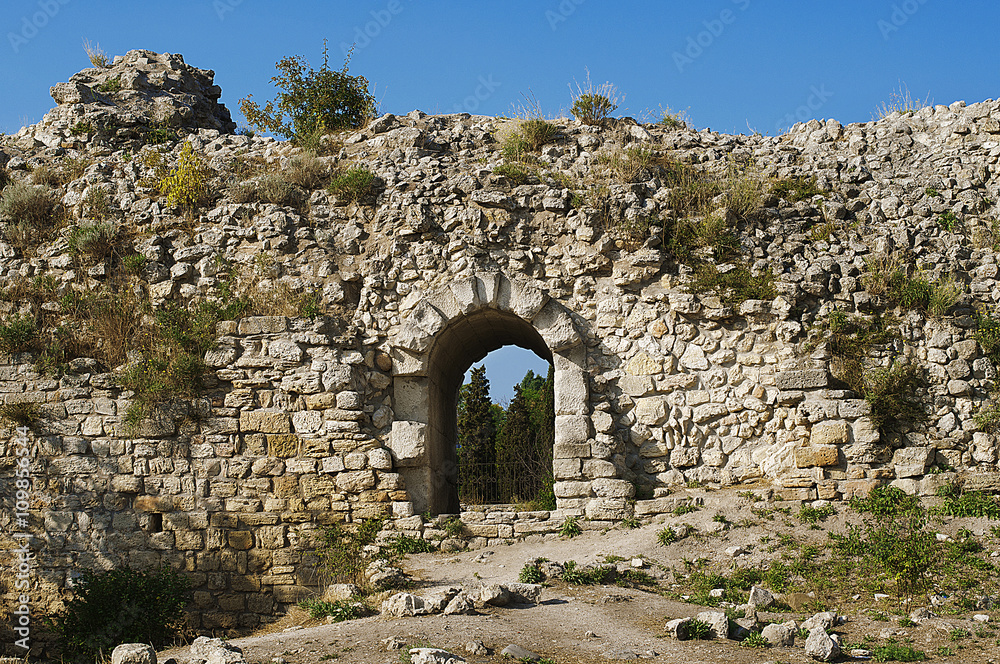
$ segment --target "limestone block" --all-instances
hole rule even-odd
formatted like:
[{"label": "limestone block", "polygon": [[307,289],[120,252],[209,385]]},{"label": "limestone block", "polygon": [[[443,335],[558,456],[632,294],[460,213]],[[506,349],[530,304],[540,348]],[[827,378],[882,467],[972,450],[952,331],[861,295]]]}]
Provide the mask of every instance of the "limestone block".
[{"label": "limestone block", "polygon": [[582,345],[553,355],[553,363],[555,387],[555,400],[554,407],[556,415],[586,415],[589,409],[587,380],[582,367],[586,366],[586,350]]},{"label": "limestone block", "polygon": [[300,438],[294,434],[272,434],[266,436],[269,456],[281,458],[287,458],[292,457],[298,454]]},{"label": "limestone block", "polygon": [[408,320],[399,326],[392,329],[391,336],[393,351],[392,358],[394,364],[399,372],[399,364],[400,360],[405,360],[405,357],[399,357],[394,354],[397,347],[408,350],[415,354],[420,354],[426,352],[429,348],[434,336],[419,327],[411,321]]},{"label": "limestone block", "polygon": [[768,624],[762,629],[761,634],[768,642],[771,646],[788,647],[794,646],[796,627],[794,621],[788,621],[780,624],[774,623]]},{"label": "limestone block", "polygon": [[501,310],[510,312],[525,320],[530,321],[539,313],[549,300],[549,296],[540,290],[522,281],[502,279],[499,284],[497,299],[497,306]]},{"label": "limestone block", "polygon": [[396,415],[400,420],[423,421],[428,417],[429,409],[429,380],[424,377],[398,376],[394,379],[394,397],[393,408]]},{"label": "limestone block", "polygon": [[604,411],[596,411],[591,418],[596,432],[600,434],[606,434],[611,432],[614,427],[614,420],[610,414]]},{"label": "limestone block", "polygon": [[795,448],[795,460],[797,468],[823,467],[826,466],[834,466],[838,464],[838,447],[830,445],[809,445],[811,446]]},{"label": "limestone block", "polygon": [[692,417],[695,422],[700,424],[724,415],[728,414],[729,410],[724,404],[712,403],[707,403],[694,408]]},{"label": "limestone block", "polygon": [[577,458],[569,459],[553,459],[553,475],[555,480],[579,479],[582,478],[581,469],[581,460]]},{"label": "limestone block", "polygon": [[632,397],[639,397],[649,395],[654,392],[654,384],[652,379],[648,376],[626,376],[618,378],[618,384],[623,393]]},{"label": "limestone block", "polygon": [[657,458],[666,456],[669,454],[670,450],[666,443],[667,442],[657,441],[653,439],[642,444],[639,449],[639,455],[644,458]]},{"label": "limestone block", "polygon": [[604,478],[597,478],[591,483],[593,492],[600,498],[633,498],[635,494],[635,485],[629,481]]},{"label": "limestone block", "polygon": [[425,461],[426,450],[425,445],[425,435],[426,425],[418,422],[396,420],[392,425],[389,443],[395,466],[404,467],[420,465]]},{"label": "limestone block", "polygon": [[286,362],[297,363],[301,361],[305,354],[303,349],[296,343],[287,339],[278,339],[271,342],[268,346],[267,352],[269,356]]},{"label": "limestone block", "polygon": [[816,447],[832,445],[842,445],[848,443],[848,422],[842,421],[824,421],[813,424],[810,435],[810,441],[812,445]]},{"label": "limestone block", "polygon": [[[424,348],[418,351],[412,351],[406,348],[395,345],[390,349],[390,356],[392,363],[393,376],[425,376],[427,372],[427,355],[423,352]],[[397,339],[393,338],[394,345]]]},{"label": "limestone block", "polygon": [[694,344],[689,344],[679,361],[681,365],[689,369],[696,370],[706,370],[710,367],[708,361],[701,347]]},{"label": "limestone block", "polygon": [[324,475],[303,475],[299,482],[299,486],[303,500],[308,501],[321,496],[329,496],[336,492],[336,483],[330,476]]},{"label": "limestone block", "polygon": [[725,613],[718,611],[708,611],[699,613],[694,617],[700,621],[706,623],[710,626],[709,637],[713,639],[724,639],[728,638],[729,621]]},{"label": "limestone block", "polygon": [[398,593],[383,601],[381,606],[381,610],[384,615],[396,617],[423,615],[429,613],[424,600],[420,597],[409,593]]},{"label": "limestone block", "polygon": [[698,378],[696,374],[684,373],[670,375],[657,380],[657,387],[664,391],[670,391],[678,389],[688,389],[693,387],[697,384]]},{"label": "limestone block", "polygon": [[839,657],[840,653],[840,648],[839,641],[835,639],[836,635],[828,635],[824,629],[819,626],[810,630],[809,635],[806,640],[805,649],[806,655],[820,661],[829,662]]},{"label": "limestone block", "polygon": [[677,447],[670,453],[670,465],[675,468],[691,467],[697,465],[700,456],[699,449],[694,447]]},{"label": "limestone block", "polygon": [[157,664],[155,649],[148,644],[132,643],[118,645],[113,649],[111,660],[113,664]]},{"label": "limestone block", "polygon": [[143,490],[143,481],[142,477],[138,477],[131,475],[116,475],[112,478],[111,487],[113,491],[121,493],[141,493]]},{"label": "limestone block", "polygon": [[895,450],[892,459],[892,464],[897,478],[902,478],[911,477],[924,474],[927,467],[933,459],[935,449],[932,447],[909,447]]},{"label": "limestone block", "polygon": [[229,546],[237,550],[247,550],[253,547],[254,541],[253,533],[249,531],[230,531],[228,534],[228,542]]},{"label": "limestone block", "polygon": [[367,455],[368,465],[375,470],[392,470],[392,459],[390,451],[384,448],[376,448],[368,451]]},{"label": "limestone block", "polygon": [[573,347],[581,343],[581,338],[575,327],[571,318],[563,309],[550,301],[533,319],[532,323],[550,350],[554,353]]},{"label": "limestone block", "polygon": [[574,498],[591,496],[591,482],[583,481],[556,481],[553,488],[556,498]]},{"label": "limestone block", "polygon": [[503,275],[493,272],[483,272],[476,274],[475,282],[477,295],[482,307],[497,308],[498,298],[500,287],[502,282],[507,280]]},{"label": "limestone block", "polygon": [[239,334],[243,336],[263,334],[276,334],[286,332],[288,319],[282,316],[273,316],[269,317],[250,317],[239,320]]},{"label": "limestone block", "polygon": [[299,411],[292,413],[292,425],[296,433],[314,433],[320,431],[323,426],[323,414],[315,410],[308,411]]},{"label": "limestone block", "polygon": [[617,477],[617,470],[612,462],[596,459],[587,459],[583,461],[582,470],[584,475],[589,478],[610,478]]},{"label": "limestone block", "polygon": [[780,390],[798,390],[819,388],[826,387],[828,383],[828,375],[826,370],[820,369],[804,370],[782,372],[775,375],[775,386]]},{"label": "limestone block", "polygon": [[336,476],[337,487],[342,491],[348,493],[358,493],[364,490],[372,488],[376,485],[376,477],[374,472],[370,469],[364,470],[342,472]]},{"label": "limestone block", "polygon": [[639,423],[651,426],[657,426],[663,423],[667,418],[667,410],[666,405],[663,399],[654,397],[638,399],[635,406],[635,415]]},{"label": "limestone block", "polygon": [[467,315],[472,313],[479,309],[482,305],[477,288],[477,281],[475,277],[470,276],[468,277],[453,279],[448,283],[448,287],[456,302],[459,310],[462,314]]},{"label": "limestone block", "polygon": [[630,376],[647,376],[660,373],[663,369],[663,362],[658,358],[652,358],[646,351],[641,351],[632,358],[625,367],[626,374]]},{"label": "limestone block", "polygon": [[251,432],[272,433],[276,434],[285,433],[291,433],[291,428],[289,418],[286,413],[266,411],[244,411],[240,413],[240,427],[242,432],[246,433]]},{"label": "limestone block", "polygon": [[589,417],[582,415],[557,415],[555,418],[555,444],[558,445],[566,443],[582,443],[588,440],[590,432],[589,421]]},{"label": "limestone block", "polygon": [[877,426],[871,418],[864,417],[857,420],[852,424],[853,436],[855,443],[862,444],[873,444],[880,442],[880,434]]}]

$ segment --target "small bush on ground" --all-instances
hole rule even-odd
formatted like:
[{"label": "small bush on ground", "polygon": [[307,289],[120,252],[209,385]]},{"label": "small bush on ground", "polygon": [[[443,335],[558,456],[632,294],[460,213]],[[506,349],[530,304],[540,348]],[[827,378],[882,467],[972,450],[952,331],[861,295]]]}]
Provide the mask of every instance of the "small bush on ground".
[{"label": "small bush on ground", "polygon": [[910,114],[929,105],[929,95],[922,100],[913,97],[905,84],[901,83],[899,88],[892,91],[888,100],[877,106],[873,114],[873,119],[881,120],[896,112],[903,114]]},{"label": "small bush on ground", "polygon": [[324,40],[323,63],[319,70],[313,70],[302,56],[285,57],[275,64],[279,74],[270,80],[281,90],[275,100],[266,102],[262,108],[248,96],[239,102],[240,108],[250,125],[260,131],[270,132],[298,141],[316,134],[363,126],[376,112],[375,98],[369,91],[369,82],[363,76],[353,76],[348,73],[349,53],[341,70],[336,71],[329,68],[328,48]]},{"label": "small bush on ground", "polygon": [[922,509],[919,498],[913,495],[909,495],[900,488],[888,485],[872,488],[866,497],[862,498],[855,496],[850,499],[849,504],[852,509],[860,513],[868,513],[876,517],[892,517],[914,513],[919,513]]},{"label": "small bush on ground", "polygon": [[99,43],[91,44],[89,40],[85,39],[83,43],[83,47],[87,55],[89,60],[94,67],[103,69],[110,66],[111,60],[104,51],[100,48]]},{"label": "small bush on ground", "polygon": [[803,177],[774,180],[771,185],[771,193],[790,202],[796,202],[804,200],[810,200],[817,195],[822,195],[827,193],[817,186],[816,177],[814,176],[808,178]]},{"label": "small bush on ground", "polygon": [[287,181],[308,191],[322,187],[329,176],[329,167],[315,156],[309,153],[292,157],[281,173]]},{"label": "small bush on ground", "polygon": [[10,242],[22,250],[35,245],[49,236],[54,228],[58,206],[58,201],[55,192],[45,185],[33,185],[22,182],[16,182],[5,187],[0,195],[0,217],[9,220],[6,229],[6,234]]},{"label": "small bush on ground", "polygon": [[187,603],[188,580],[169,567],[142,572],[124,567],[102,572],[85,570],[74,584],[73,595],[61,612],[50,618],[50,625],[58,637],[63,657],[71,661],[92,662],[109,658],[113,648],[122,643],[149,643],[158,648],[168,644],[182,625],[184,607]]},{"label": "small bush on ground", "polygon": [[114,223],[103,221],[83,221],[72,229],[67,240],[71,254],[78,256],[85,256],[94,261],[102,260],[111,254],[116,244],[118,237],[118,228]]},{"label": "small bush on ground", "polygon": [[540,583],[544,580],[544,576],[540,566],[541,561],[535,560],[525,564],[520,571],[518,577],[518,581],[521,583],[528,583],[535,584]]},{"label": "small bush on ground", "polygon": [[573,517],[567,517],[564,521],[560,528],[559,533],[560,536],[572,538],[582,533],[582,529],[579,524],[577,518]]},{"label": "small bush on ground", "polygon": [[299,606],[307,611],[312,619],[332,618],[332,622],[341,622],[356,619],[364,616],[365,612],[363,607],[360,603],[343,600],[339,601],[328,601],[312,598],[300,601]]},{"label": "small bush on ground", "polygon": [[949,483],[938,488],[937,495],[945,499],[944,504],[938,507],[935,511],[940,514],[955,517],[985,517],[991,519],[1000,519],[1000,505],[995,497],[982,491],[966,491],[954,483]]}]

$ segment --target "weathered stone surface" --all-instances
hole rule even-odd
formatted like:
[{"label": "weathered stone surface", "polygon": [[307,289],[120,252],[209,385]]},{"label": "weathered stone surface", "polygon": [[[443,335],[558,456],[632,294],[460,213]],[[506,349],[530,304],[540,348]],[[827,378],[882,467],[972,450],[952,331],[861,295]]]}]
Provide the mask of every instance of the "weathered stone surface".
[{"label": "weathered stone surface", "polygon": [[820,388],[825,387],[828,383],[828,373],[824,370],[805,370],[801,371],[790,371],[779,373],[775,376],[775,386],[781,390],[798,390]]},{"label": "weathered stone surface", "polygon": [[772,623],[767,625],[761,630],[761,634],[768,642],[771,646],[789,647],[794,646],[795,640],[796,626],[793,620],[783,623]]},{"label": "weathered stone surface", "polygon": [[923,474],[933,459],[934,453],[934,448],[930,447],[912,447],[898,449],[893,453],[892,462],[897,478],[903,478],[917,476]]},{"label": "weathered stone surface", "polygon": [[708,611],[698,613],[694,618],[709,625],[710,629],[709,634],[709,638],[716,639],[724,639],[728,638],[729,630],[729,620],[725,613],[718,611]]},{"label": "weathered stone surface", "polygon": [[426,451],[425,442],[425,433],[426,427],[423,423],[397,421],[393,422],[389,445],[395,465],[402,467],[418,465],[424,461]]},{"label": "weathered stone surface", "polygon": [[807,655],[817,660],[827,662],[836,659],[840,654],[840,646],[834,635],[829,635],[821,628],[814,628],[810,632],[805,644],[805,651]]},{"label": "weathered stone surface", "polygon": [[399,617],[420,615],[424,615],[430,612],[423,598],[409,593],[397,593],[382,602],[381,609],[382,613],[388,616]]},{"label": "weathered stone surface", "polygon": [[145,644],[132,643],[118,645],[113,649],[111,659],[112,664],[156,664],[157,660],[155,650],[152,646]]}]

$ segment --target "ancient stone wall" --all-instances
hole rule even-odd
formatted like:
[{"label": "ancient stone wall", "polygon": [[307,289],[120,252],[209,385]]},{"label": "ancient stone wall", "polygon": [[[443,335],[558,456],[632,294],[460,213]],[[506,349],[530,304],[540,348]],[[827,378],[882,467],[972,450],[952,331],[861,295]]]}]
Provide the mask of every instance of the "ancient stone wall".
[{"label": "ancient stone wall", "polygon": [[[599,524],[669,512],[678,504],[670,490],[686,485],[742,485],[797,500],[847,499],[888,481],[922,495],[956,479],[973,488],[997,488],[997,438],[972,419],[994,389],[995,370],[975,338],[975,312],[1000,302],[994,235],[1000,186],[1000,103],[941,106],[860,125],[813,121],[779,137],[733,136],[619,120],[604,128],[559,120],[560,138],[540,151],[532,181],[519,185],[492,169],[503,161],[495,137],[510,129],[502,120],[469,116],[386,115],[348,136],[326,164],[363,166],[378,176],[374,200],[356,203],[317,188],[296,205],[234,200],[231,161],[252,160],[280,171],[299,150],[270,139],[219,133],[229,114],[181,131],[218,173],[219,198],[193,222],[165,205],[133,151],[142,122],[128,124],[128,151],[115,144],[113,127],[82,138],[69,129],[100,107],[81,91],[105,74],[90,72],[49,118],[3,143],[2,161],[16,178],[27,178],[27,167],[94,148],[103,158],[61,191],[64,206],[75,211],[92,188],[106,187],[147,263],[132,286],[148,296],[152,308],[221,298],[220,260],[240,267],[266,262],[254,285],[320,293],[319,317],[255,316],[219,323],[202,396],[167,402],[133,428],[123,422],[135,395],[119,387],[119,368],[88,358],[74,358],[62,372],[42,372],[35,352],[0,357],[2,403],[39,406],[30,433],[33,496],[31,526],[42,590],[64,590],[81,567],[170,565],[187,573],[196,587],[192,621],[201,630],[247,627],[272,617],[313,590],[313,536],[326,524],[389,516],[396,531],[443,539],[443,529],[419,516],[460,513],[475,546],[555,531],[567,516]],[[455,406],[462,375],[472,363],[508,343],[526,347],[554,365],[556,434],[553,469],[558,509],[550,514],[467,509],[456,501]],[[672,185],[654,173],[623,184],[610,178],[605,157],[639,147],[724,175],[735,161],[758,164],[760,179],[813,177],[824,194],[794,202],[765,193],[753,218],[740,218],[719,197],[716,213],[737,229],[748,266],[774,276],[776,296],[730,304],[716,292],[691,292],[691,270],[669,253],[656,229],[639,237],[621,230],[670,211]],[[818,331],[832,312],[893,316],[895,333],[874,359],[889,367],[899,357],[919,365],[925,380],[918,394],[927,418],[880,431],[867,402],[831,376],[831,351]],[[898,307],[863,287],[872,262],[896,251],[930,279],[955,278],[963,294],[942,316]],[[103,286],[108,265],[82,266],[69,259],[63,237],[27,256],[0,242],[3,284],[50,277],[59,293]],[[176,77],[195,76],[185,106],[209,112],[218,97],[208,72],[191,71],[179,60],[136,52],[115,63],[127,82],[159,81],[164,87],[142,93],[158,100]],[[5,430],[0,524],[11,533],[15,431]],[[130,76],[130,68],[177,69],[178,75]],[[938,221],[947,212],[964,225],[960,233]],[[26,303],[4,301],[3,316],[15,315]],[[167,159],[178,155],[181,141],[168,145]]]}]

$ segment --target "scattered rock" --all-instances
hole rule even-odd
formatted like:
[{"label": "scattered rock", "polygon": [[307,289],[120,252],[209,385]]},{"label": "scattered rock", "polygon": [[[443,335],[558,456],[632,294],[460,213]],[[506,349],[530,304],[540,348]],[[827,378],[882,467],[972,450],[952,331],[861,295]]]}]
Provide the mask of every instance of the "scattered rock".
[{"label": "scattered rock", "polygon": [[500,653],[503,655],[518,660],[527,659],[533,661],[538,661],[541,657],[541,656],[516,644],[510,644]]},{"label": "scattered rock", "polygon": [[399,617],[421,615],[425,615],[431,612],[423,598],[409,593],[397,593],[382,602],[381,609],[382,613],[388,616]]},{"label": "scattered rock", "polygon": [[821,661],[829,662],[836,658],[840,655],[840,646],[838,640],[834,637],[837,635],[829,635],[820,627],[816,627],[811,630],[805,644],[805,650],[807,655]]},{"label": "scattered rock", "polygon": [[467,660],[459,656],[440,649],[432,648],[414,648],[409,651],[411,664],[459,664]]},{"label": "scattered rock", "polygon": [[197,637],[189,649],[192,657],[204,660],[205,664],[246,664],[246,660],[241,649],[218,638]]},{"label": "scattered rock", "polygon": [[490,650],[486,647],[482,641],[478,640],[474,640],[465,643],[464,648],[465,652],[470,655],[482,656],[486,656],[490,654]]},{"label": "scattered rock", "polygon": [[156,650],[147,644],[132,643],[130,644],[122,644],[114,648],[111,659],[112,664],[157,664]]},{"label": "scattered rock", "polygon": [[699,612],[695,617],[699,621],[709,624],[710,628],[709,637],[713,639],[726,639],[729,635],[729,622],[728,618],[724,612],[716,611]]},{"label": "scattered rock", "polygon": [[794,621],[786,621],[788,622],[777,624],[773,623],[767,625],[761,630],[761,634],[771,645],[776,646],[789,647],[794,645],[795,639],[796,625]]},{"label": "scattered rock", "polygon": [[767,590],[754,585],[750,590],[748,603],[758,609],[765,609],[773,605],[775,600],[774,595]]},{"label": "scattered rock", "polygon": [[668,621],[665,626],[665,629],[667,636],[681,640],[687,640],[690,638],[688,628],[692,618],[679,618]]},{"label": "scattered rock", "polygon": [[382,640],[381,642],[387,651],[393,651],[402,649],[406,645],[406,641],[403,640],[397,637],[390,637]]},{"label": "scattered rock", "polygon": [[537,604],[540,599],[542,586],[538,584],[512,583],[507,583],[502,586],[509,594],[511,602],[518,603]]}]

